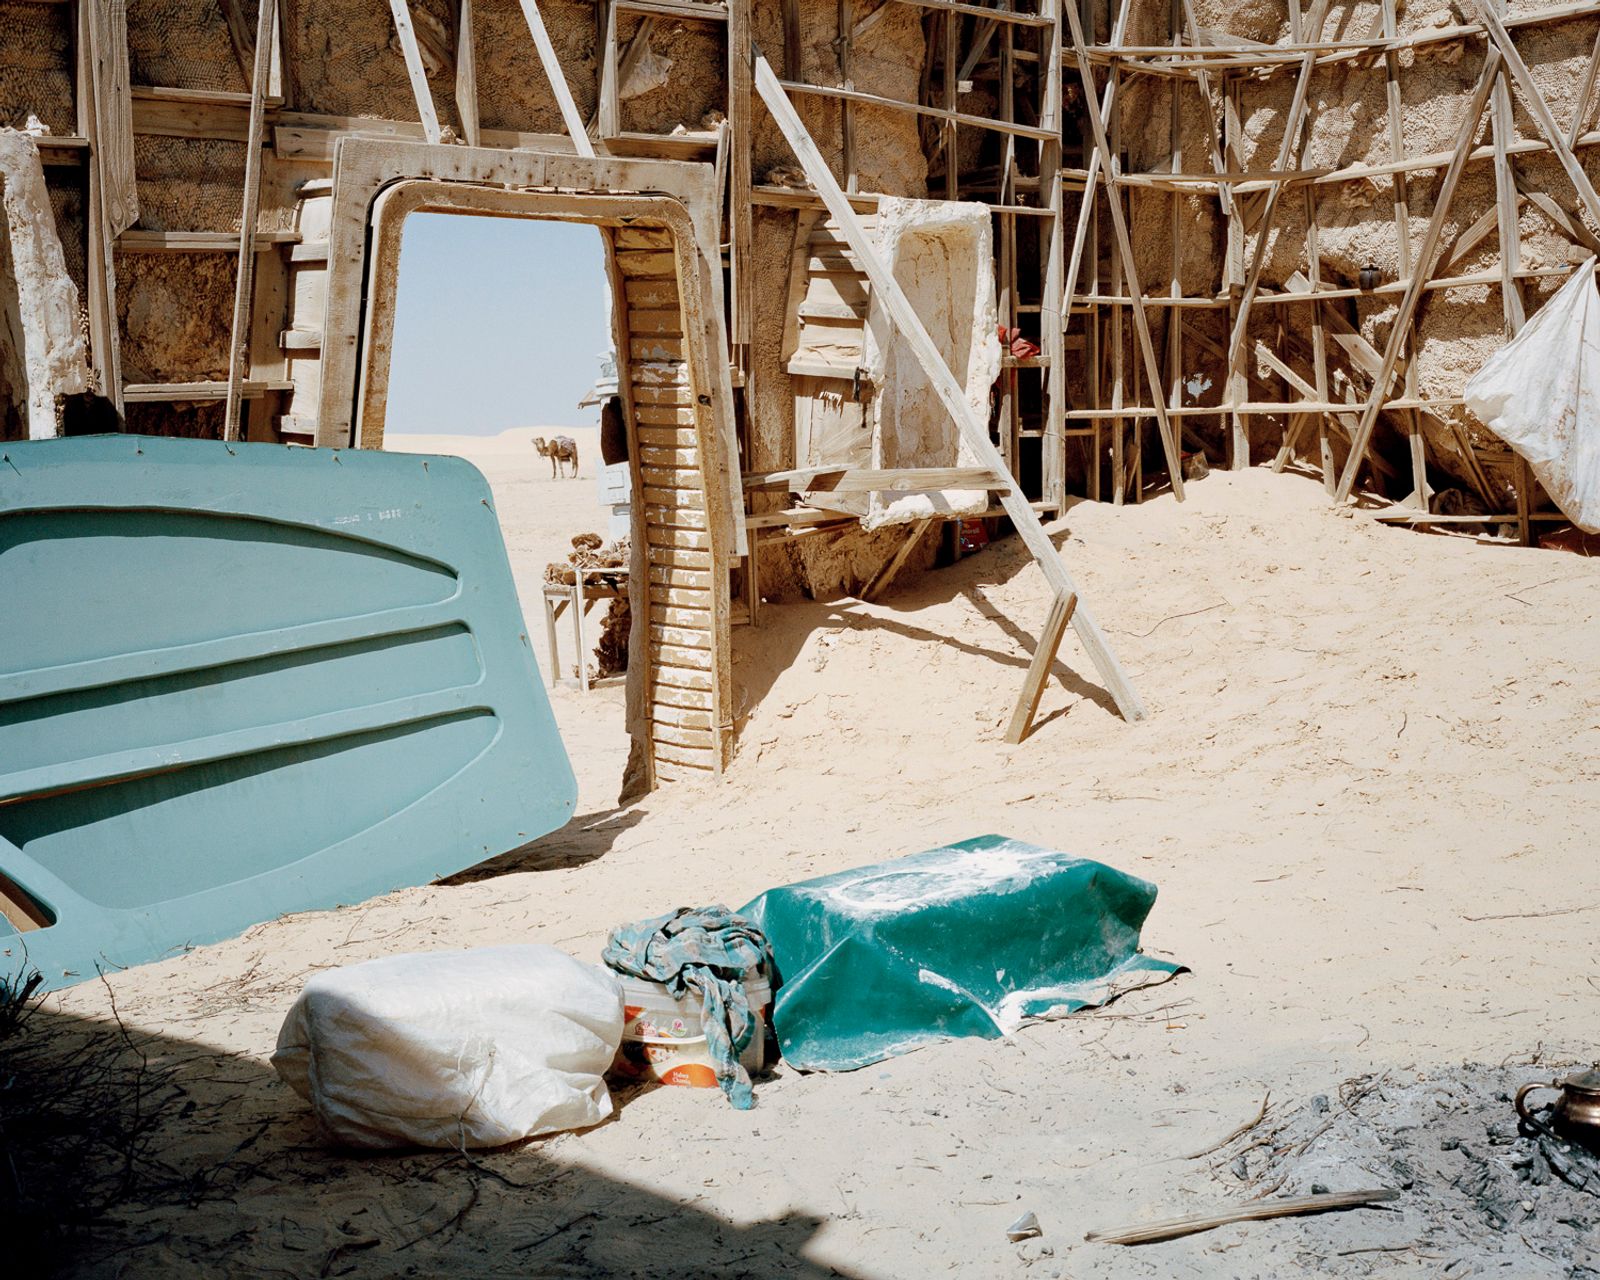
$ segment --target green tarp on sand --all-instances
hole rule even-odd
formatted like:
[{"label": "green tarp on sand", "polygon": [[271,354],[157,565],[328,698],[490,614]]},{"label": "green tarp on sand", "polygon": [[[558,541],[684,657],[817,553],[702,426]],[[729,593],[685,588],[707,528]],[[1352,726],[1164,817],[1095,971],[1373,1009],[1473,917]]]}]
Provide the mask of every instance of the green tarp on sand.
[{"label": "green tarp on sand", "polygon": [[772,1018],[785,1059],[800,1070],[850,1070],[953,1036],[1005,1036],[1029,1020],[1058,1016],[1107,1001],[1119,992],[1165,980],[1181,967],[1140,953],[1139,932],[1158,892],[1153,884],[1093,861],[997,836],[985,836],[930,851],[767,891],[738,911],[768,935],[780,979]]}]

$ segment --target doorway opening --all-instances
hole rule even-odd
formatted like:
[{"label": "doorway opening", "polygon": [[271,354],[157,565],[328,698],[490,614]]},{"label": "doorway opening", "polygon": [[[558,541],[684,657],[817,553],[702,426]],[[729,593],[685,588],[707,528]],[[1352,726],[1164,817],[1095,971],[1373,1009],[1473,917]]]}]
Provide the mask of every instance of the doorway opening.
[{"label": "doorway opening", "polygon": [[404,218],[382,424],[386,450],[456,455],[474,464],[489,480],[533,651],[576,771],[589,794],[616,794],[626,765],[625,688],[631,619],[628,585],[630,524],[625,464],[622,485],[610,484],[600,445],[600,420],[616,387],[612,299],[602,232],[594,225],[531,218],[417,211]]}]

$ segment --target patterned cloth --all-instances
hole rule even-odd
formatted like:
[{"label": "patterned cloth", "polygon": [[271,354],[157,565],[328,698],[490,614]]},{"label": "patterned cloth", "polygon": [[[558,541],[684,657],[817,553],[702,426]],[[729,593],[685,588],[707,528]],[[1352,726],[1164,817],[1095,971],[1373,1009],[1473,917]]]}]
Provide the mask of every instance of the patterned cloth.
[{"label": "patterned cloth", "polygon": [[601,958],[616,972],[661,983],[676,1000],[693,991],[701,996],[703,1029],[721,1088],[735,1108],[748,1109],[755,1105],[751,1081],[739,1060],[759,1028],[743,986],[745,976],[757,970],[772,974],[772,954],[762,931],[721,904],[700,909],[680,908],[673,913],[612,930]]}]

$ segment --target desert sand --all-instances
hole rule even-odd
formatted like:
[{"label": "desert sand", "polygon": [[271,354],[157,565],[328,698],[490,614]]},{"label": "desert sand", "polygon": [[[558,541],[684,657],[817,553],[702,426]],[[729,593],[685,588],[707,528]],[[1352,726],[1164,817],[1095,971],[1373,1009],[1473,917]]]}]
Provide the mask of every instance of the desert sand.
[{"label": "desert sand", "polygon": [[[768,607],[758,630],[737,633],[743,744],[727,780],[707,790],[668,789],[622,809],[614,802],[625,753],[620,688],[552,696],[582,790],[568,828],[444,883],[263,924],[237,938],[50,997],[51,1018],[123,1020],[174,1060],[194,1106],[160,1135],[172,1164],[206,1176],[196,1206],[170,1200],[121,1212],[116,1251],[85,1269],[103,1276],[423,1276],[746,1275],[1151,1277],[1447,1274],[1403,1197],[1393,1209],[1242,1225],[1136,1250],[1083,1242],[1084,1231],[1233,1204],[1261,1191],[1222,1159],[1184,1159],[1253,1117],[1267,1092],[1282,1111],[1364,1076],[1401,1085],[1463,1061],[1527,1065],[1528,1080],[1594,1055],[1600,988],[1590,976],[1600,901],[1594,830],[1600,797],[1600,565],[1571,555],[1413,533],[1330,508],[1316,480],[1255,470],[1195,482],[1184,505],[1165,496],[1123,509],[1081,502],[1049,528],[1153,713],[1139,725],[1120,721],[1070,634],[1032,737],[1014,748],[1000,741],[1048,599],[1042,577],[1015,539],[913,580],[875,606],[850,599]],[[683,905],[744,902],[767,886],[994,831],[1095,857],[1160,885],[1144,944],[1192,971],[1107,1007],[996,1040],[950,1042],[847,1075],[801,1075],[781,1066],[742,1114],[711,1092],[666,1087],[620,1095],[617,1115],[597,1128],[491,1154],[358,1157],[321,1149],[305,1108],[266,1066],[279,1024],[306,977],[327,967],[405,951],[541,940],[594,959],[609,927]],[[542,638],[536,583],[571,533],[599,527],[593,480],[555,481],[510,438],[453,443],[491,478],[532,636]],[[1027,1209],[1039,1216],[1042,1238],[1012,1245],[1003,1229]],[[1371,1169],[1351,1169],[1341,1187],[1370,1185]]]}]

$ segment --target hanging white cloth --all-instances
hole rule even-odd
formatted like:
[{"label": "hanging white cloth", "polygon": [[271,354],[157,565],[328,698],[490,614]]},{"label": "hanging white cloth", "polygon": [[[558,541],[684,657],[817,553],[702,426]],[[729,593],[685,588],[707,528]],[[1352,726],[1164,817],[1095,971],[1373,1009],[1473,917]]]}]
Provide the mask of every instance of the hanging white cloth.
[{"label": "hanging white cloth", "polygon": [[1466,407],[1528,462],[1536,478],[1567,518],[1586,532],[1600,532],[1600,294],[1595,285],[1596,258],[1582,265],[1509,344],[1496,352],[1464,386]]}]

